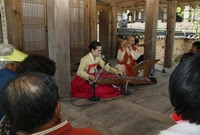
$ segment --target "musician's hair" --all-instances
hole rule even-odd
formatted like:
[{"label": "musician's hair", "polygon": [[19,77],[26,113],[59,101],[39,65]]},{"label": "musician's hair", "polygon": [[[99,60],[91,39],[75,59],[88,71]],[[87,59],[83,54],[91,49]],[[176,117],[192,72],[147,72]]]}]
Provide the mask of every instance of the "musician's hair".
[{"label": "musician's hair", "polygon": [[97,46],[103,46],[97,41],[92,41],[89,46],[89,50],[91,51],[92,49],[96,50],[97,48]]},{"label": "musician's hair", "polygon": [[57,85],[55,80],[50,76],[46,74],[33,72],[30,73],[29,72],[19,75],[14,79],[7,83],[3,88],[0,95],[0,106],[3,112],[10,122],[11,126],[13,127],[15,131],[23,131],[28,133],[32,133],[36,131],[41,126],[51,121],[55,114],[55,109],[57,105],[59,98],[59,94]]},{"label": "musician's hair", "polygon": [[175,109],[175,112],[182,117],[183,120],[188,120],[192,123],[195,123],[200,124],[200,107],[199,109],[200,103],[200,55],[193,55],[178,64],[174,70],[170,77],[169,84],[169,90],[170,100]]}]

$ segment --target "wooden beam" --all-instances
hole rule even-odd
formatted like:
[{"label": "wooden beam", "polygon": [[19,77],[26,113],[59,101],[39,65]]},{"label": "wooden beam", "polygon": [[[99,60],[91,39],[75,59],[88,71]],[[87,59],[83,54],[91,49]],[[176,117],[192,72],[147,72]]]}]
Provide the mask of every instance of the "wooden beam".
[{"label": "wooden beam", "polygon": [[157,29],[158,16],[159,6],[159,0],[147,0],[146,7],[146,11],[145,28],[145,35],[144,46],[145,44],[144,49],[144,59],[147,60],[153,60],[155,59],[156,51],[156,43],[157,39],[156,35]]},{"label": "wooden beam", "polygon": [[96,0],[96,2],[100,3],[109,4],[109,1],[107,0]]},{"label": "wooden beam", "polygon": [[70,29],[69,8],[70,10],[69,4],[69,0],[47,0],[48,24],[48,37],[49,57],[52,59],[56,62],[56,72],[55,77],[57,81],[59,89],[60,95],[61,97],[70,96],[70,84],[71,80],[70,69]]},{"label": "wooden beam", "polygon": [[171,67],[172,67],[173,56],[174,42],[175,31],[176,19],[176,12],[177,2],[173,0],[169,1],[168,1],[167,18],[167,22],[166,39],[165,47],[164,62],[164,67],[170,68]]},{"label": "wooden beam", "polygon": [[138,2],[136,1],[119,1],[121,2],[116,2],[116,6],[119,7],[135,7],[135,4]]},{"label": "wooden beam", "polygon": [[101,10],[106,11],[110,11],[111,10],[111,6],[105,4],[99,3],[97,3],[96,7],[98,11],[103,11]]}]

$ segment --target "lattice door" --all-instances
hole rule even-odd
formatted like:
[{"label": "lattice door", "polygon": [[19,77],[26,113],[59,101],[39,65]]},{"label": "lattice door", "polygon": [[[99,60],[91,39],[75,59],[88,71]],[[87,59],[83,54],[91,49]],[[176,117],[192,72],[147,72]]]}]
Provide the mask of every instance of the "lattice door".
[{"label": "lattice door", "polygon": [[38,53],[36,54],[41,54],[47,56],[48,56],[47,36],[47,32],[46,11],[46,0],[22,0],[22,12],[23,20],[24,38],[24,43],[23,41],[24,47],[24,51],[29,54]]}]

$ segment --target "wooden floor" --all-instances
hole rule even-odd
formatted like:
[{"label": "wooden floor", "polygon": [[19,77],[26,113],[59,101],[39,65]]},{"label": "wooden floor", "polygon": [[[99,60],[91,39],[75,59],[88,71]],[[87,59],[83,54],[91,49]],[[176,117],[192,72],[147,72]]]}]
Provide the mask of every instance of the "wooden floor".
[{"label": "wooden floor", "polygon": [[163,73],[161,69],[156,69],[154,76],[158,81],[156,84],[148,85],[128,86],[128,90],[132,93],[128,96],[121,95],[120,97],[111,99],[101,99],[100,101],[94,102],[90,101],[86,99],[80,99],[67,97],[61,101],[62,105],[62,113],[63,117],[67,119],[74,127],[89,127],[98,130],[103,135],[158,135],[159,131],[167,128],[173,124],[173,122],[169,116],[173,112],[173,108],[169,101],[168,90],[167,91],[170,73]]}]

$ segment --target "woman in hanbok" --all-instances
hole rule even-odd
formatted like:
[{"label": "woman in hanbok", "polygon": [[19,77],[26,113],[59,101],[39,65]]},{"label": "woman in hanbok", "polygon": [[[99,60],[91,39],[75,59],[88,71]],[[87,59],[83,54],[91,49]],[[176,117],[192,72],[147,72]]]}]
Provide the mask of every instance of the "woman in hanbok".
[{"label": "woman in hanbok", "polygon": [[104,74],[106,78],[106,74],[108,74],[112,73],[113,77],[115,77],[115,75],[114,74],[123,76],[123,72],[119,71],[108,64],[104,62],[104,61],[101,57],[101,53],[102,47],[100,43],[96,41],[94,41],[89,45],[89,49],[90,51],[88,54],[81,58],[79,67],[77,73],[77,74],[73,80],[71,82],[71,91],[72,97],[84,98],[88,98],[94,96],[94,89],[92,88],[95,88],[95,94],[97,97],[104,98],[110,98],[119,96],[123,90],[124,89],[119,86],[120,87],[116,87],[116,85],[108,84],[97,84],[95,83],[103,74],[101,71],[102,70],[98,71],[97,67],[99,66],[108,72]]}]

